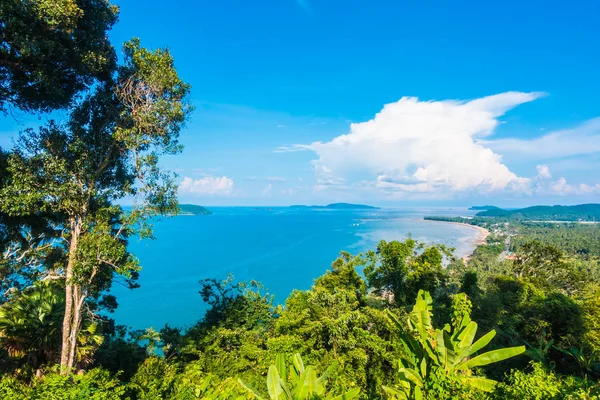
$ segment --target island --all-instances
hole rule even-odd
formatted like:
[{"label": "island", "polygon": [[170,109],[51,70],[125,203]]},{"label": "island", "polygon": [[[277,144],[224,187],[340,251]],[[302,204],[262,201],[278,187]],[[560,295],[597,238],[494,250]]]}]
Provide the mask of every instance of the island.
[{"label": "island", "polygon": [[501,209],[500,208],[495,206],[489,205],[485,205],[483,206],[473,206],[468,209],[468,210],[477,211],[497,210]]},{"label": "island", "polygon": [[213,214],[212,211],[211,211],[206,208],[202,206],[191,204],[179,204],[179,212],[176,214],[180,216],[187,215],[206,215]]},{"label": "island", "polygon": [[293,205],[288,207],[291,208],[315,209],[325,209],[346,210],[369,209],[379,209],[379,207],[372,206],[360,204],[342,203],[333,203],[325,206],[315,205]]}]

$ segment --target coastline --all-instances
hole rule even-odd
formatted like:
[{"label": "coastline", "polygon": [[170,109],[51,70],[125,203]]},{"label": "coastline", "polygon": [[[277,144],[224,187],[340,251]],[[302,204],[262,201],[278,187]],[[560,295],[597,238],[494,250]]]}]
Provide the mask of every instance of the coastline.
[{"label": "coastline", "polygon": [[[478,226],[460,222],[447,221],[427,220],[429,222],[434,222],[450,224],[458,225],[468,227],[477,230],[477,235],[473,241],[474,249],[481,245],[486,243],[487,237],[491,234],[489,230],[485,228]],[[472,254],[465,255],[461,258],[466,261],[471,258]]]}]

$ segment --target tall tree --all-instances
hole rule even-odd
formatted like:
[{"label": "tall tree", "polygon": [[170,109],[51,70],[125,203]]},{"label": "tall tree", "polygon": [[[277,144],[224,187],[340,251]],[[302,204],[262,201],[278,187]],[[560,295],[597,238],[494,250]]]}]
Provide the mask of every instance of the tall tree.
[{"label": "tall tree", "polygon": [[6,112],[10,105],[26,111],[47,111],[68,106],[75,94],[87,88],[95,79],[104,80],[109,78],[116,65],[116,58],[114,50],[107,37],[107,33],[118,19],[118,8],[105,0],[2,0],[0,4],[0,111]]},{"label": "tall tree", "polygon": [[[173,175],[162,170],[158,164],[160,155],[179,153],[183,147],[178,143],[179,132],[191,110],[187,100],[190,87],[179,78],[168,50],[148,51],[135,39],[124,45],[124,62],[111,79],[95,87],[86,98],[72,109],[68,123],[62,124],[53,121],[36,131],[28,130],[22,135],[14,152],[8,159],[9,182],[0,192],[0,208],[10,216],[28,215],[37,211],[62,215],[65,221],[57,227],[61,230],[60,240],[51,243],[65,253],[64,262],[45,266],[46,276],[65,280],[65,308],[62,330],[61,367],[67,372],[75,365],[77,339],[86,307],[101,300],[101,296],[110,288],[114,277],[121,276],[132,286],[139,270],[138,261],[127,250],[127,238],[134,233],[146,237],[152,234],[147,218],[156,214],[173,213],[177,210],[176,188]],[[125,197],[134,199],[133,209],[126,212],[114,202]]]},{"label": "tall tree", "polygon": [[442,245],[434,245],[426,247],[424,243],[420,243],[408,237],[404,242],[394,241],[387,242],[383,240],[378,243],[376,252],[369,252],[370,263],[365,267],[364,271],[370,290],[379,295],[384,295],[388,298],[392,297],[395,305],[402,306],[415,297],[420,289],[431,291],[444,282],[446,275],[442,268],[444,257],[450,259],[452,255],[452,249]]}]

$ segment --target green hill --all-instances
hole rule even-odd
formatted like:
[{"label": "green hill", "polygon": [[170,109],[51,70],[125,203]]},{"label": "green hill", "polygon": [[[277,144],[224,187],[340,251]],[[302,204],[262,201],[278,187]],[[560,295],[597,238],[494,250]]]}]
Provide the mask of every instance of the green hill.
[{"label": "green hill", "polygon": [[500,208],[495,206],[489,205],[486,205],[482,206],[473,206],[468,209],[471,210],[482,211],[491,210],[500,210]]},{"label": "green hill", "polygon": [[204,207],[198,205],[188,204],[180,204],[179,206],[180,212],[176,215],[208,215],[213,213],[209,210]]},{"label": "green hill", "polygon": [[562,221],[600,221],[600,204],[581,204],[583,205],[565,206],[558,205],[552,206],[534,206],[515,210],[493,209],[485,210],[476,214],[480,217],[494,217],[518,220]]}]

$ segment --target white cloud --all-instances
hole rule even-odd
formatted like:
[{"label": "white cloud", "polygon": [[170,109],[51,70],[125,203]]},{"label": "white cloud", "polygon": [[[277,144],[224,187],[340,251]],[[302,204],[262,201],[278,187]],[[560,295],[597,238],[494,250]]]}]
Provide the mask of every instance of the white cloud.
[{"label": "white cloud", "polygon": [[280,153],[297,152],[301,151],[310,150],[311,148],[310,146],[306,145],[293,145],[289,146],[281,146],[277,147],[274,151],[276,153]]},{"label": "white cloud", "polygon": [[590,185],[585,183],[575,184],[569,183],[565,177],[561,177],[552,182],[547,180],[543,181],[539,180],[534,190],[535,193],[539,195],[557,195],[561,196],[574,195],[585,195],[600,194],[600,184]]},{"label": "white cloud", "polygon": [[574,128],[555,131],[539,137],[528,139],[508,138],[482,142],[482,144],[511,158],[526,158],[529,160],[539,160],[581,155],[592,154],[600,152],[600,118],[594,118]]},{"label": "white cloud", "polygon": [[273,185],[270,182],[269,185],[268,183],[264,189],[263,188],[262,195],[265,196],[269,196],[271,193]]},{"label": "white cloud", "polygon": [[538,175],[539,178],[542,179],[548,179],[552,177],[552,176],[547,165],[537,165],[536,168]]},{"label": "white cloud", "polygon": [[297,193],[297,189],[289,188],[285,189],[282,189],[280,193],[284,196],[292,196],[296,194]]},{"label": "white cloud", "polygon": [[322,190],[328,186],[344,184],[353,177],[360,176],[362,180],[374,182],[374,187],[380,190],[416,193],[441,193],[473,190],[486,192],[503,189],[518,190],[528,185],[529,179],[518,176],[502,163],[502,157],[480,142],[478,138],[489,136],[499,124],[498,118],[513,107],[540,98],[544,93],[507,92],[470,101],[421,101],[413,97],[404,97],[395,103],[387,104],[371,121],[351,124],[349,133],[339,136],[328,142],[315,142],[309,145],[299,145],[280,147],[276,151],[282,152],[312,150],[319,156],[312,162],[318,182],[314,189]]},{"label": "white cloud", "polygon": [[184,177],[179,187],[180,192],[185,193],[205,195],[231,195],[233,192],[233,188],[234,184],[233,180],[225,176],[217,177],[208,175],[195,180],[189,177]]}]

